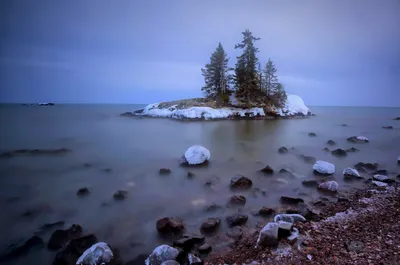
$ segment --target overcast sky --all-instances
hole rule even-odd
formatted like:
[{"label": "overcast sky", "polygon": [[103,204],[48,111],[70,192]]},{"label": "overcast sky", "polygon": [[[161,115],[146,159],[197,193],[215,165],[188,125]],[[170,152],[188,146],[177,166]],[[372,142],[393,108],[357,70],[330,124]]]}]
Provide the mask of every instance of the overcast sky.
[{"label": "overcast sky", "polygon": [[270,56],[278,68],[278,74],[287,91],[301,96],[308,105],[351,105],[400,106],[400,0],[284,1],[174,1],[160,1],[44,0],[2,0],[0,4],[0,102],[41,102],[46,101],[80,103],[145,103],[200,96],[203,83],[201,71],[220,40],[231,59],[229,65],[234,66],[238,52],[233,46],[242,39],[241,32],[247,28],[262,39],[255,43],[260,50],[258,56],[264,65]]}]

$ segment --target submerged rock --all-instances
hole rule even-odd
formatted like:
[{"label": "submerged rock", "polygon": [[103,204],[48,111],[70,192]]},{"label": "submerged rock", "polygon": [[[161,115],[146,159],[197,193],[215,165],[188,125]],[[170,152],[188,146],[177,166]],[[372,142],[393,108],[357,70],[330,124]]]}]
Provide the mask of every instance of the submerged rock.
[{"label": "submerged rock", "polygon": [[331,146],[336,145],[336,142],[332,140],[328,140],[327,143],[329,145],[333,145]]},{"label": "submerged rock", "polygon": [[206,148],[202,146],[198,145],[194,145],[187,149],[181,162],[181,164],[196,165],[200,165],[210,160],[211,155],[209,150]]},{"label": "submerged rock", "polygon": [[194,246],[194,242],[192,238],[190,237],[184,237],[180,239],[173,242],[173,246],[176,247],[182,248],[185,251],[190,251],[190,249]]},{"label": "submerged rock", "polygon": [[316,162],[316,158],[311,156],[301,155],[300,154],[300,158],[301,158],[307,163],[314,163]]},{"label": "submerged rock", "polygon": [[288,149],[285,147],[280,147],[278,150],[278,152],[283,154],[284,153],[288,153]]},{"label": "submerged rock", "polygon": [[252,181],[248,178],[241,175],[234,175],[236,176],[232,177],[230,184],[230,187],[236,189],[246,189],[251,188],[252,184]]},{"label": "submerged rock", "polygon": [[337,190],[339,186],[339,184],[335,181],[328,181],[321,183],[318,187],[319,189],[335,192],[337,192]]},{"label": "submerged rock", "polygon": [[312,132],[307,135],[310,137],[316,137],[317,136],[316,133]]},{"label": "submerged rock", "polygon": [[341,157],[346,156],[347,156],[347,154],[345,150],[338,148],[340,149],[337,149],[331,152],[332,154],[332,155]]},{"label": "submerged rock", "polygon": [[7,261],[11,259],[19,257],[19,256],[27,254],[32,248],[38,247],[42,247],[44,244],[42,239],[38,236],[34,236],[25,241],[24,240],[20,240],[19,242],[12,244],[9,245],[0,255],[0,262],[3,261]]},{"label": "submerged rock", "polygon": [[346,149],[346,152],[359,152],[360,150],[356,148],[352,147],[348,149]]},{"label": "submerged rock", "polygon": [[145,263],[147,265],[160,265],[164,262],[176,259],[179,253],[180,252],[176,249],[167,245],[161,245],[157,247],[156,247],[146,260]]},{"label": "submerged rock", "polygon": [[273,174],[274,170],[268,165],[266,166],[262,169],[260,171],[266,174]]},{"label": "submerged rock", "polygon": [[368,170],[376,170],[378,168],[378,164],[376,163],[366,163],[360,162],[355,165],[355,168],[360,171],[361,170],[368,172]]},{"label": "submerged rock", "polygon": [[382,126],[382,128],[387,129],[393,129],[393,126]]},{"label": "submerged rock", "polygon": [[195,174],[191,172],[187,172],[187,178],[192,178],[196,176]]},{"label": "submerged rock", "polygon": [[302,185],[303,185],[307,187],[317,187],[319,185],[318,181],[314,180],[304,180],[303,182],[302,180]]},{"label": "submerged rock", "polygon": [[183,232],[184,228],[184,226],[182,222],[179,218],[175,217],[170,217],[172,218],[164,217],[166,218],[159,219],[156,223],[156,227],[159,233],[163,233],[167,234],[172,233],[178,233]]},{"label": "submerged rock", "polygon": [[248,216],[246,215],[234,214],[236,215],[228,216],[226,219],[230,227],[243,225],[244,224],[247,222],[248,218]]},{"label": "submerged rock", "polygon": [[89,194],[90,192],[88,188],[86,187],[82,188],[80,188],[77,192],[77,196],[82,197],[83,197]]},{"label": "submerged rock", "polygon": [[27,156],[46,155],[58,155],[65,154],[71,152],[71,150],[66,148],[61,148],[57,149],[20,149],[4,152],[0,154],[0,158],[10,158],[18,156]]},{"label": "submerged rock", "polygon": [[236,241],[240,240],[242,238],[243,234],[243,229],[239,226],[233,226],[229,232],[227,232],[227,236],[228,236]]},{"label": "submerged rock", "polygon": [[347,137],[347,141],[355,143],[368,143],[369,141],[369,139],[367,137],[363,136],[353,136],[348,138]]},{"label": "submerged rock", "polygon": [[63,230],[60,229],[53,232],[47,245],[48,249],[53,250],[59,249],[63,247],[67,242],[73,239],[79,238],[82,234],[82,227],[79,225],[73,224],[69,229]]},{"label": "submerged rock", "polygon": [[220,223],[220,219],[218,218],[209,218],[203,222],[201,226],[201,230],[204,232],[209,233],[214,231],[219,227]]},{"label": "submerged rock", "polygon": [[374,172],[374,175],[388,175],[388,171],[386,170],[378,170]]},{"label": "submerged rock", "polygon": [[171,173],[171,170],[168,168],[162,168],[159,170],[159,174],[162,175],[166,175]]},{"label": "submerged rock", "polygon": [[76,263],[78,265],[105,265],[110,264],[110,262],[114,257],[114,255],[109,246],[104,242],[100,242],[93,245],[84,252],[78,259]]},{"label": "submerged rock", "polygon": [[39,234],[45,232],[45,231],[53,228],[59,226],[64,226],[65,222],[63,221],[56,221],[58,222],[48,223],[47,223],[43,225],[35,231],[35,234]]},{"label": "submerged rock", "polygon": [[355,169],[348,167],[343,170],[343,175],[346,177],[350,177],[361,178],[361,177],[358,171]]},{"label": "submerged rock", "polygon": [[397,117],[392,120],[400,120],[400,117]]},{"label": "submerged rock", "polygon": [[325,147],[323,150],[323,151],[328,152],[330,152],[329,148]]},{"label": "submerged rock", "polygon": [[328,162],[319,160],[314,164],[313,169],[316,172],[320,174],[329,175],[335,173],[335,165],[332,164]]},{"label": "submerged rock", "polygon": [[244,196],[240,195],[235,195],[231,197],[228,203],[228,205],[244,205],[246,202],[246,198]]},{"label": "submerged rock", "polygon": [[258,214],[261,216],[269,216],[275,213],[275,210],[271,208],[263,207],[258,211]]},{"label": "submerged rock", "polygon": [[286,196],[281,196],[280,201],[282,202],[280,203],[287,204],[292,204],[303,203],[304,201],[303,199],[299,198],[290,197]]},{"label": "submerged rock", "polygon": [[53,262],[53,265],[75,265],[79,257],[89,248],[96,243],[97,243],[97,238],[93,235],[92,234],[71,240],[61,251],[57,253]]},{"label": "submerged rock", "polygon": [[128,193],[128,192],[123,190],[119,190],[115,192],[113,196],[115,200],[124,200],[126,197]]}]

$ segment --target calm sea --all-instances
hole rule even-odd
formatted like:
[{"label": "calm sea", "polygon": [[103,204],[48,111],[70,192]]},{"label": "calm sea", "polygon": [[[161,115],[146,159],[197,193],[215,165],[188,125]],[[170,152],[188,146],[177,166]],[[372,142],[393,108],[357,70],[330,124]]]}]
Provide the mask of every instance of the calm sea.
[{"label": "calm sea", "polygon": [[[301,197],[308,203],[322,196],[313,188],[302,187],[301,182],[305,179],[319,179],[313,175],[312,164],[308,164],[298,156],[302,154],[331,162],[336,165],[336,172],[332,178],[339,183],[341,194],[359,186],[361,182],[344,182],[341,172],[345,167],[352,166],[358,162],[376,162],[393,177],[400,172],[396,161],[400,153],[400,121],[391,120],[400,115],[400,108],[328,107],[313,107],[312,111],[318,116],[305,119],[238,121],[186,122],[164,119],[119,117],[120,113],[143,107],[139,105],[58,105],[51,107],[0,105],[0,152],[26,148],[69,148],[72,152],[62,156],[41,156],[0,159],[0,205],[1,209],[0,234],[0,245],[3,249],[9,244],[31,236],[43,224],[62,220],[67,224],[79,223],[87,233],[94,233],[98,238],[119,249],[125,262],[140,254],[149,252],[160,243],[172,243],[158,237],[155,225],[157,219],[166,216],[177,216],[184,220],[187,232],[197,232],[204,218],[218,216],[224,219],[228,215],[240,210],[225,206],[233,192],[229,189],[230,178],[236,174],[243,174],[253,180],[253,187],[266,190],[266,197],[253,191],[237,192],[247,197],[247,203],[240,211],[250,216],[248,227],[260,222],[266,223],[266,219],[252,216],[250,212],[263,206],[278,207],[280,196],[285,195]],[[196,176],[191,179],[186,178],[187,168],[180,168],[177,162],[187,148],[195,144],[203,145],[211,151],[211,163],[206,167],[190,169]],[[42,248],[31,252],[26,256],[10,262],[16,264],[51,264],[55,253]],[[322,150],[328,140],[334,140],[339,148],[357,147],[361,152],[350,153],[344,158],[337,158]],[[283,167],[295,172],[295,176],[275,174],[267,177],[257,172],[265,165],[269,165],[278,172]],[[351,144],[345,139],[354,135],[362,135],[371,139],[369,144]],[[113,200],[113,193],[118,189],[128,190],[127,200],[117,202]],[[92,193],[83,199],[76,196],[76,190],[87,186]],[[203,209],[213,203],[224,206],[218,211],[210,214]],[[295,151],[284,155],[277,153],[280,146],[295,147]],[[165,167],[173,171],[169,176],[160,176],[158,170]],[[28,210],[37,210],[38,214],[22,216]],[[223,222],[219,233],[228,232],[227,225]],[[52,232],[41,235],[46,243]],[[208,180],[213,182],[212,188],[203,185]],[[310,138],[308,132],[315,132],[318,137]],[[394,126],[393,130],[381,129],[389,125]]]}]

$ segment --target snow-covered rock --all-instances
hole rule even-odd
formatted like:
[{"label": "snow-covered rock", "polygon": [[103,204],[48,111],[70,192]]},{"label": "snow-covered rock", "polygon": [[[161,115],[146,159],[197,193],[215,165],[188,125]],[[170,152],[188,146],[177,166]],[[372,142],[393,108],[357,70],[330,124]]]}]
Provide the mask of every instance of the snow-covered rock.
[{"label": "snow-covered rock", "polygon": [[339,184],[335,181],[325,181],[327,182],[322,182],[324,183],[319,184],[318,188],[320,189],[327,190],[329,191],[336,192],[339,186]]},{"label": "snow-covered rock", "polygon": [[184,155],[184,156],[186,160],[189,165],[198,165],[210,160],[211,155],[209,150],[206,148],[202,146],[198,145],[194,145],[187,149],[187,150]]},{"label": "snow-covered rock", "polygon": [[298,214],[276,214],[274,218],[274,222],[278,222],[283,221],[293,223],[300,221],[301,222],[307,221],[306,220],[302,215]]},{"label": "snow-covered rock", "polygon": [[372,181],[372,183],[379,187],[384,187],[388,186],[388,184],[380,181]]},{"label": "snow-covered rock", "polygon": [[82,254],[78,259],[76,263],[76,265],[101,265],[106,264],[111,261],[113,257],[113,253],[109,247],[105,242],[100,242],[93,245]]},{"label": "snow-covered rock", "polygon": [[279,227],[278,223],[272,222],[268,222],[264,227],[259,233],[259,234],[256,245],[277,245],[278,243],[278,233]]},{"label": "snow-covered rock", "polygon": [[287,93],[287,100],[285,106],[277,111],[280,116],[288,116],[297,115],[300,113],[303,115],[307,115],[310,111],[310,110],[304,103],[303,99],[300,97],[296,95],[290,94]]},{"label": "snow-covered rock", "polygon": [[381,182],[385,182],[390,178],[384,175],[381,175],[377,174],[373,176],[373,180],[379,181]]},{"label": "snow-covered rock", "polygon": [[343,170],[343,175],[346,176],[351,176],[359,178],[361,177],[358,171],[355,169],[348,167]]},{"label": "snow-covered rock", "polygon": [[145,261],[145,265],[161,265],[163,262],[171,260],[175,260],[179,253],[180,252],[176,249],[167,245],[161,245],[157,247],[156,247],[150,255]]},{"label": "snow-covered rock", "polygon": [[346,139],[350,142],[357,143],[368,143],[369,141],[369,139],[367,137],[363,136],[353,136]]},{"label": "snow-covered rock", "polygon": [[318,160],[313,166],[313,170],[321,174],[328,174],[326,175],[333,174],[335,171],[335,165],[334,165],[331,163],[324,161]]}]

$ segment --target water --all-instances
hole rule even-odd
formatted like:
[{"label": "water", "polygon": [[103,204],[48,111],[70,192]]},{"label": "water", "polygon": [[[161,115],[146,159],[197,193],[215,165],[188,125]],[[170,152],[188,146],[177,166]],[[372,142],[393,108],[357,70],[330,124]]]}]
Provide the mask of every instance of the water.
[{"label": "water", "polygon": [[[341,172],[346,166],[352,166],[358,162],[377,162],[393,176],[400,171],[395,161],[400,154],[400,122],[391,119],[400,115],[400,108],[312,107],[317,116],[307,119],[248,121],[181,122],[167,119],[135,118],[118,117],[120,113],[141,107],[133,105],[59,105],[51,107],[0,105],[0,151],[27,148],[71,148],[71,153],[61,156],[20,157],[0,160],[0,204],[2,215],[0,223],[0,246],[4,246],[21,238],[32,236],[36,229],[45,223],[63,220],[68,224],[79,223],[87,233],[94,233],[98,238],[119,249],[125,262],[140,254],[149,252],[160,243],[171,243],[171,240],[159,238],[155,227],[156,219],[167,216],[177,216],[184,220],[188,232],[198,232],[202,220],[208,217],[222,217],[240,211],[250,215],[248,227],[260,222],[265,223],[266,219],[251,216],[250,211],[262,207],[278,207],[280,195],[302,197],[307,203],[322,196],[313,188],[302,187],[301,181],[305,179],[322,179],[313,175],[312,166],[299,158],[300,153],[334,163],[337,170],[333,177],[340,185],[341,193],[360,186],[361,182],[344,182]],[[211,150],[211,162],[208,167],[189,169],[197,175],[192,180],[185,177],[188,169],[179,167],[177,161],[186,149],[193,144],[200,144]],[[248,202],[241,209],[224,207],[233,193],[229,188],[230,177],[239,173],[253,179],[253,187],[266,190],[266,197],[254,191],[234,192],[246,196]],[[51,264],[55,254],[43,248],[10,262],[10,264],[29,264],[33,260],[39,264]],[[362,151],[350,154],[344,158],[337,158],[322,150],[329,139],[338,142],[336,148],[349,148],[354,146]],[[267,164],[276,170],[287,168],[297,173],[296,177],[283,175],[265,176],[258,171]],[[352,135],[363,135],[371,139],[369,144],[351,144],[345,140]],[[126,201],[115,202],[111,196],[118,188],[129,191]],[[223,205],[223,209],[212,213],[205,212],[204,208],[213,203]],[[88,187],[92,193],[84,198],[76,197],[76,191],[82,187]],[[295,147],[295,151],[282,155],[276,151],[280,146]],[[37,216],[21,216],[27,209],[41,209]],[[160,176],[158,172],[161,167],[169,167],[173,173],[167,176]],[[223,221],[220,233],[228,231],[227,224]],[[203,184],[209,179],[214,183],[210,189]],[[308,137],[308,132],[316,132],[317,138]],[[393,130],[381,129],[385,125],[393,125]],[[49,233],[42,236],[46,243],[49,237]],[[341,127],[344,122],[349,127]]]}]

